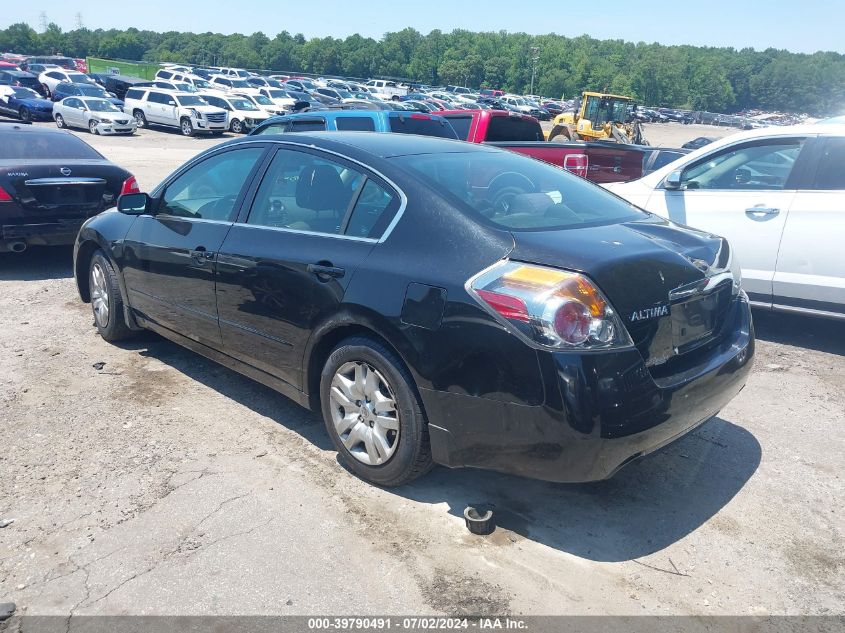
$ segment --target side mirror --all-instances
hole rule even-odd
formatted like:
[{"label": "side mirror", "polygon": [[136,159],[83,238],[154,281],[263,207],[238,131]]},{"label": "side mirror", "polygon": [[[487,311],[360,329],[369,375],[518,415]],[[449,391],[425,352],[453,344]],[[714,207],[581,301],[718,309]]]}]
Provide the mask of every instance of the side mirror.
[{"label": "side mirror", "polygon": [[169,106],[175,106],[176,104],[177,103],[173,100],[169,100],[168,103]]},{"label": "side mirror", "polygon": [[118,211],[127,215],[142,215],[148,212],[151,208],[152,199],[145,193],[122,194],[118,199],[117,206]]},{"label": "side mirror", "polygon": [[681,189],[682,181],[682,172],[678,170],[671,172],[664,181],[664,188],[668,190],[677,190]]}]

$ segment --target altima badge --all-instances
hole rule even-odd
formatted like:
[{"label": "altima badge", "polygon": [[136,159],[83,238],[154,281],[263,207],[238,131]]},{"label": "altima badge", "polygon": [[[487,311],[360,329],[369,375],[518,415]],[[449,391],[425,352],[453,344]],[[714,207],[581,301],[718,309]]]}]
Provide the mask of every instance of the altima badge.
[{"label": "altima badge", "polygon": [[669,314],[669,305],[657,306],[659,307],[648,308],[633,312],[630,318],[631,322],[650,319],[662,316],[665,316]]}]

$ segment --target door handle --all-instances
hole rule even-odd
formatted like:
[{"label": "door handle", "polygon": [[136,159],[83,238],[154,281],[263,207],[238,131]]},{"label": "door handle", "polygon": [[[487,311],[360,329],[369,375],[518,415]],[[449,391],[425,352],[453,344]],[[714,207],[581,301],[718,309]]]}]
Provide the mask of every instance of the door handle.
[{"label": "door handle", "polygon": [[215,253],[207,250],[204,246],[199,246],[195,249],[190,251],[190,257],[194,260],[196,264],[201,266],[205,264],[205,262],[213,260]]},{"label": "door handle", "polygon": [[314,264],[307,264],[307,270],[315,275],[323,281],[327,281],[331,278],[342,278],[345,274],[345,269],[339,267],[335,267],[327,263],[325,264],[320,263]]},{"label": "door handle", "polygon": [[779,214],[780,210],[777,208],[758,206],[754,206],[745,210],[745,214],[752,216],[775,216]]}]

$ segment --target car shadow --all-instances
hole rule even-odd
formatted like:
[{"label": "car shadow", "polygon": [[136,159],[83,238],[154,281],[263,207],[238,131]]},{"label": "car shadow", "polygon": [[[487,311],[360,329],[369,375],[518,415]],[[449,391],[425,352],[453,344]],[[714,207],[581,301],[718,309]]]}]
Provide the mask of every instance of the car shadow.
[{"label": "car shadow", "polygon": [[845,356],[845,322],[817,317],[762,310],[754,310],[753,315],[754,319],[755,335],[757,339],[769,342],[810,349],[821,352]]},{"label": "car shadow", "polygon": [[14,280],[27,281],[68,278],[73,276],[73,246],[34,246],[21,253],[8,252],[0,254],[0,281],[10,281]]},{"label": "car shadow", "polygon": [[462,518],[466,505],[494,505],[495,532],[489,537],[494,544],[506,545],[524,538],[585,559],[607,562],[627,561],[658,552],[693,532],[718,513],[743,487],[758,468],[761,458],[761,448],[755,437],[745,429],[717,416],[695,431],[653,454],[629,464],[610,480],[583,484],[555,484],[477,470],[438,468],[427,476],[401,488],[389,489],[396,495],[419,502],[434,504],[447,503],[450,514]]},{"label": "car shadow", "polygon": [[138,353],[144,357],[153,358],[168,365],[181,373],[282,426],[295,432],[322,450],[329,450],[333,448],[320,416],[304,408],[276,391],[147,330],[132,339],[116,343],[120,348]]}]

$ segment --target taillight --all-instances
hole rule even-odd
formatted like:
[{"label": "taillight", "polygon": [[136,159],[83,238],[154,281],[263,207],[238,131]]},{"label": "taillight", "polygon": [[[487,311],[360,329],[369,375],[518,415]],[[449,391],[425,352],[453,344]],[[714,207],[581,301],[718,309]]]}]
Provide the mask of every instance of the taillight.
[{"label": "taillight", "polygon": [[563,166],[564,169],[574,174],[583,178],[587,177],[589,166],[589,157],[585,154],[569,154],[564,157]]},{"label": "taillight", "polygon": [[12,201],[13,199],[9,193],[1,186],[0,187],[0,202],[3,202]]},{"label": "taillight", "polygon": [[605,349],[633,345],[629,334],[599,289],[584,275],[569,271],[505,260],[482,272],[467,283],[467,290],[491,313],[508,326],[510,330],[532,344],[555,350],[576,348],[584,350]]},{"label": "taillight", "polygon": [[135,176],[129,176],[123,183],[120,193],[120,195],[135,193],[139,193],[140,189],[136,180]]},{"label": "taillight", "polygon": [[426,114],[422,114],[416,113],[410,116],[411,119],[416,119],[429,120],[432,118]]}]

